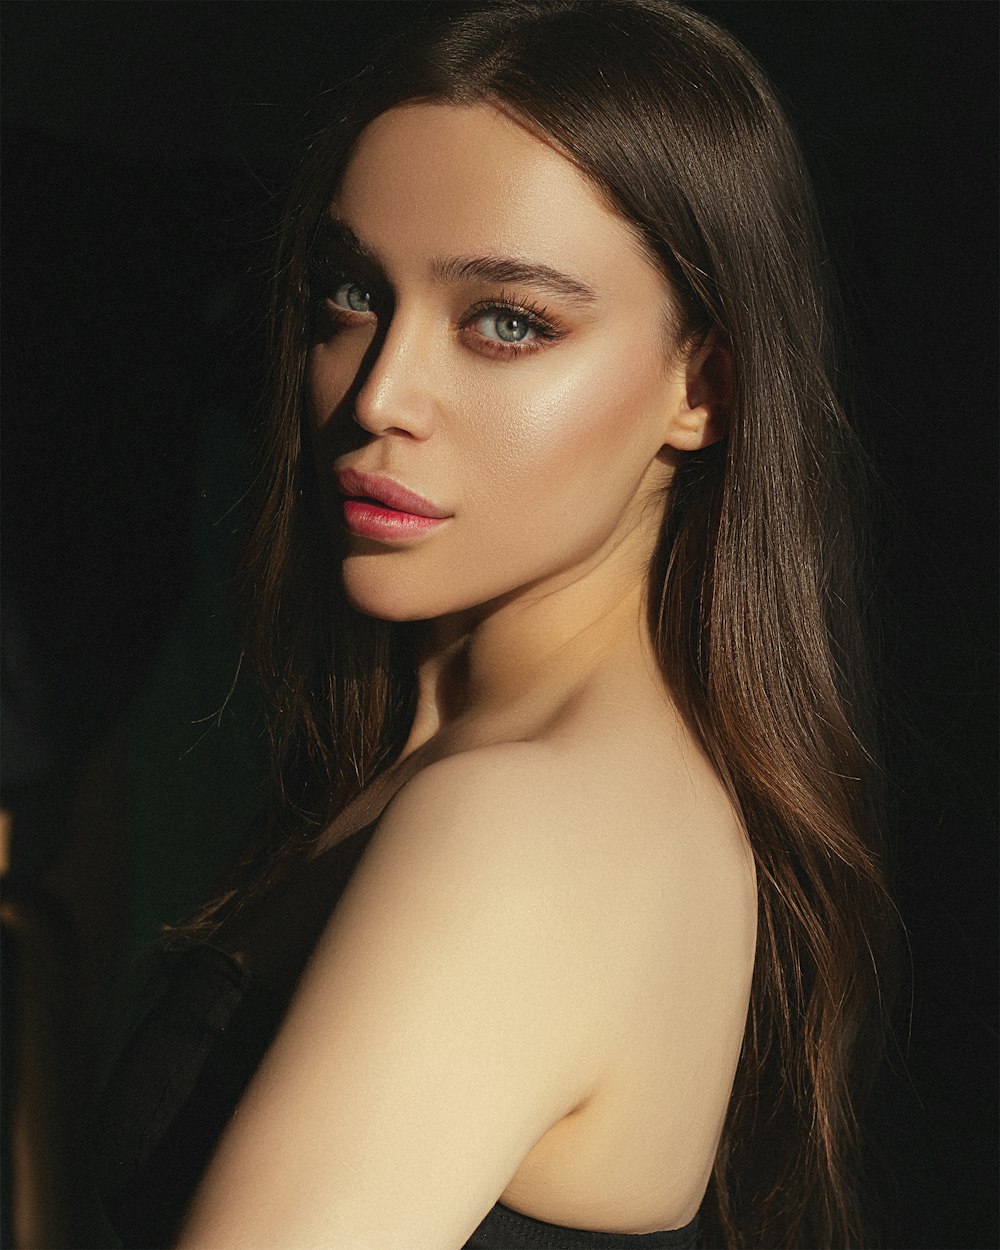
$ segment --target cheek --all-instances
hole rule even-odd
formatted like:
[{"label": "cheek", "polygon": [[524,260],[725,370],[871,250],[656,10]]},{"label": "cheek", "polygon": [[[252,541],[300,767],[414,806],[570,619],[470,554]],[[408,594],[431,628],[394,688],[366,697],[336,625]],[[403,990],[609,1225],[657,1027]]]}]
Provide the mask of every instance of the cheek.
[{"label": "cheek", "polygon": [[647,368],[629,368],[621,357],[612,363],[590,351],[569,362],[552,351],[550,358],[526,365],[511,364],[509,381],[500,375],[486,394],[458,396],[458,404],[466,413],[471,405],[482,409],[482,417],[468,427],[476,433],[464,458],[482,464],[483,477],[479,487],[499,497],[522,491],[541,493],[553,500],[572,489],[619,481],[630,483],[642,472],[658,447],[650,422],[653,416],[654,372]]},{"label": "cheek", "polygon": [[348,408],[350,399],[361,363],[346,351],[332,349],[329,345],[319,344],[311,348],[306,356],[303,394],[304,426],[321,485],[330,481],[335,462],[344,455],[360,446],[364,439],[363,431],[350,418]]},{"label": "cheek", "polygon": [[351,383],[350,361],[345,361],[343,352],[335,353],[322,344],[312,347],[307,354],[305,368],[305,386],[306,412],[313,426],[323,426],[330,420],[346,395]]}]

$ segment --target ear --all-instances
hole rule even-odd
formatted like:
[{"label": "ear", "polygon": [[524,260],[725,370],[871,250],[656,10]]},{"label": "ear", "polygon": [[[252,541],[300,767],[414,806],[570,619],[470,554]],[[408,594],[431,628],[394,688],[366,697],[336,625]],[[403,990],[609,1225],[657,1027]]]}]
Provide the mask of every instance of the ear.
[{"label": "ear", "polygon": [[714,329],[705,337],[697,340],[678,356],[675,398],[663,444],[678,451],[696,451],[720,440],[726,432],[732,389],[732,365],[731,354]]}]

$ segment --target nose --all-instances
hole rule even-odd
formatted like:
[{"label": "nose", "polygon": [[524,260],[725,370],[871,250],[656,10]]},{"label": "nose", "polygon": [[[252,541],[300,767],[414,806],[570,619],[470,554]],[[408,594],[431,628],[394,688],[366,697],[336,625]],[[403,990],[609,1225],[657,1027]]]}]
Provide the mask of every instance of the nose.
[{"label": "nose", "polygon": [[378,338],[372,346],[374,358],[355,397],[353,419],[362,429],[375,436],[394,434],[421,440],[427,438],[433,430],[439,403],[438,384],[439,353],[434,352],[434,332],[415,316],[403,318],[397,309],[380,343]]}]

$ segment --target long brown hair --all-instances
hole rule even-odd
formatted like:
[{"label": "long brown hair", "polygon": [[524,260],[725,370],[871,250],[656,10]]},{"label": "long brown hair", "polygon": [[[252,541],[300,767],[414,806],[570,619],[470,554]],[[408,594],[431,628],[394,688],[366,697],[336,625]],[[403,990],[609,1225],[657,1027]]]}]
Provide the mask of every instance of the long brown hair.
[{"label": "long brown hair", "polygon": [[508,0],[445,6],[348,86],[333,122],[313,135],[294,188],[282,235],[273,291],[272,387],[261,505],[246,559],[247,645],[270,703],[277,806],[270,819],[272,872],[399,754],[413,713],[414,673],[406,627],[361,617],[343,600],[301,434],[303,370],[310,325],[309,253],[352,144],[368,122],[393,104],[416,99],[497,103],[555,141],[634,228],[671,283],[683,340],[713,330],[731,351],[735,378],[724,442],[686,457],[675,475],[650,576],[650,622],[664,677],[742,812],[759,874],[759,933],[747,1034],[706,1210],[706,1236],[730,1247],[859,1246],[865,1243],[858,1200],[856,1100],[879,1013],[877,959],[889,910],[881,874],[859,573],[862,553],[854,525],[861,459],[832,383],[837,363],[823,246],[799,150],[772,91],[751,56],[709,20],[667,0]]}]

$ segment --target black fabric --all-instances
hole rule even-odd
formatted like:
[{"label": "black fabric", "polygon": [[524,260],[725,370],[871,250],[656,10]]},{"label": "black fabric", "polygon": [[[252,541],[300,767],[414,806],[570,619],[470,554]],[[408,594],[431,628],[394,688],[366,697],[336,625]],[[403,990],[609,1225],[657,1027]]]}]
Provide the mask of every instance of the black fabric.
[{"label": "black fabric", "polygon": [[698,1222],[697,1218],[684,1228],[641,1234],[623,1234],[574,1229],[533,1219],[497,1203],[464,1247],[464,1250],[580,1250],[695,1250]]},{"label": "black fabric", "polygon": [[[127,1250],[165,1250],[176,1240],[183,1215],[222,1131],[279,1026],[284,1006],[231,956],[203,943],[163,954],[163,992],[134,1035],[118,1065],[103,1099],[96,1150],[96,1172],[107,1215]],[[533,1219],[497,1203],[466,1244],[465,1250],[618,1250],[688,1250],[696,1245],[696,1221],[682,1229],[639,1235],[576,1230]]]},{"label": "black fabric", "polygon": [[95,1168],[102,1199],[112,1225],[130,1250],[154,1250],[174,1244],[183,1214],[226,1124],[279,1025],[281,1014],[262,987],[230,956],[207,945],[164,955],[166,987],[161,999],[141,1024],[123,1055],[102,1100]]}]

